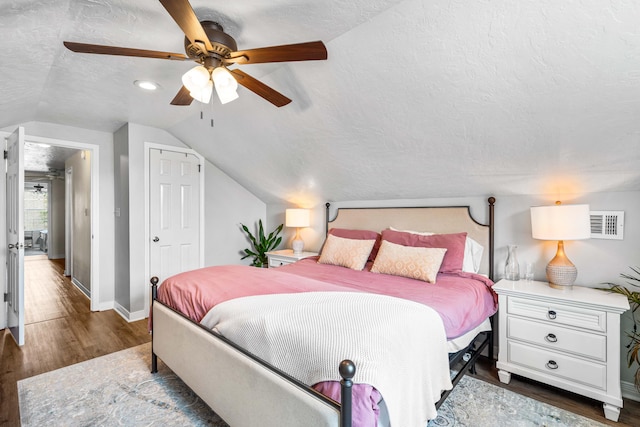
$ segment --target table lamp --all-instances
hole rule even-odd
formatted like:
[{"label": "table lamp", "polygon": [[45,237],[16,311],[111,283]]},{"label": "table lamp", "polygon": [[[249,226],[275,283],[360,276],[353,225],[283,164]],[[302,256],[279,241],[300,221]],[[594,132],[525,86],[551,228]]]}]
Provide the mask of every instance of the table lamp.
[{"label": "table lamp", "polygon": [[546,267],[546,274],[550,286],[554,288],[567,289],[571,288],[577,276],[577,270],[575,266],[567,257],[564,251],[564,240],[574,240],[587,239],[591,236],[589,206],[585,204],[575,205],[563,205],[558,202],[553,206],[547,206],[531,207],[532,238],[543,240],[558,240],[557,252],[555,256]]},{"label": "table lamp", "polygon": [[296,227],[296,234],[294,239],[292,243],[293,254],[301,254],[303,250],[304,246],[304,241],[300,238],[299,231],[301,227],[310,227],[310,211],[307,209],[286,209],[285,214],[285,223],[287,227]]}]

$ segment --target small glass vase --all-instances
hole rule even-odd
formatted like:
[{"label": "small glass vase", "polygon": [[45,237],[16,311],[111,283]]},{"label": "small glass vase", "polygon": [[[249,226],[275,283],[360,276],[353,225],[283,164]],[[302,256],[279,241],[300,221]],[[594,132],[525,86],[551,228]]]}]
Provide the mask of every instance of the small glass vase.
[{"label": "small glass vase", "polygon": [[508,253],[505,265],[505,280],[518,281],[520,278],[519,264],[517,257],[517,245],[508,245]]}]

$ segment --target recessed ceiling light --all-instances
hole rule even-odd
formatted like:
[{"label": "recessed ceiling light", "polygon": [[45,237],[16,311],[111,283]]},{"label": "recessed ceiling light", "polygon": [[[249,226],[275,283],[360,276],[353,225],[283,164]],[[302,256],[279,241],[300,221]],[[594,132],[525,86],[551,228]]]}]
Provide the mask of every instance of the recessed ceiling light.
[{"label": "recessed ceiling light", "polygon": [[157,83],[145,80],[136,80],[133,84],[143,89],[151,91],[158,89],[160,87]]}]

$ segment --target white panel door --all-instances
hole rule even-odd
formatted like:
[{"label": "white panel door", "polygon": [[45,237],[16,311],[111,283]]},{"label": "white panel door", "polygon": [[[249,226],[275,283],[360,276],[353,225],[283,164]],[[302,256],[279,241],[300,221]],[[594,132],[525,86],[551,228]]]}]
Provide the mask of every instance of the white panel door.
[{"label": "white panel door", "polygon": [[24,345],[24,219],[23,205],[24,189],[24,128],[20,127],[7,139],[7,170],[6,193],[6,221],[8,249],[7,254],[7,280],[8,284],[7,301],[7,322],[12,335],[19,346]]},{"label": "white panel door", "polygon": [[155,149],[150,149],[149,158],[150,184],[149,215],[150,257],[149,266],[150,277],[157,276],[161,281],[172,275],[200,267],[200,192],[199,159],[191,154]]}]

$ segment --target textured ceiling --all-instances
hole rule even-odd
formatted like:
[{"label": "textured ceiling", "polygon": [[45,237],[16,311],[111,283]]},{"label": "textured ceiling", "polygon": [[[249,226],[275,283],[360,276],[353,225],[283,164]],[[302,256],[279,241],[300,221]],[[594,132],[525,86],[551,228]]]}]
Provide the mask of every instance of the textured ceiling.
[{"label": "textured ceiling", "polygon": [[[240,68],[292,99],[293,103],[279,109],[241,87],[239,100],[223,106],[216,101],[179,108],[168,104],[181,86],[180,77],[193,63],[72,53],[62,46],[63,40],[183,53],[183,34],[158,1],[92,0],[4,0],[0,5],[0,46],[4,55],[0,65],[0,128],[33,120],[113,132],[127,121],[165,129],[195,149],[266,202],[313,203],[328,200],[418,198],[448,196],[560,193],[640,190],[640,3],[634,0],[502,1],[424,0],[283,0],[191,1],[198,17],[220,22],[242,49],[317,40],[326,42],[329,60],[299,63],[246,65]],[[163,89],[150,94],[132,86],[135,79],[154,79]]]}]

